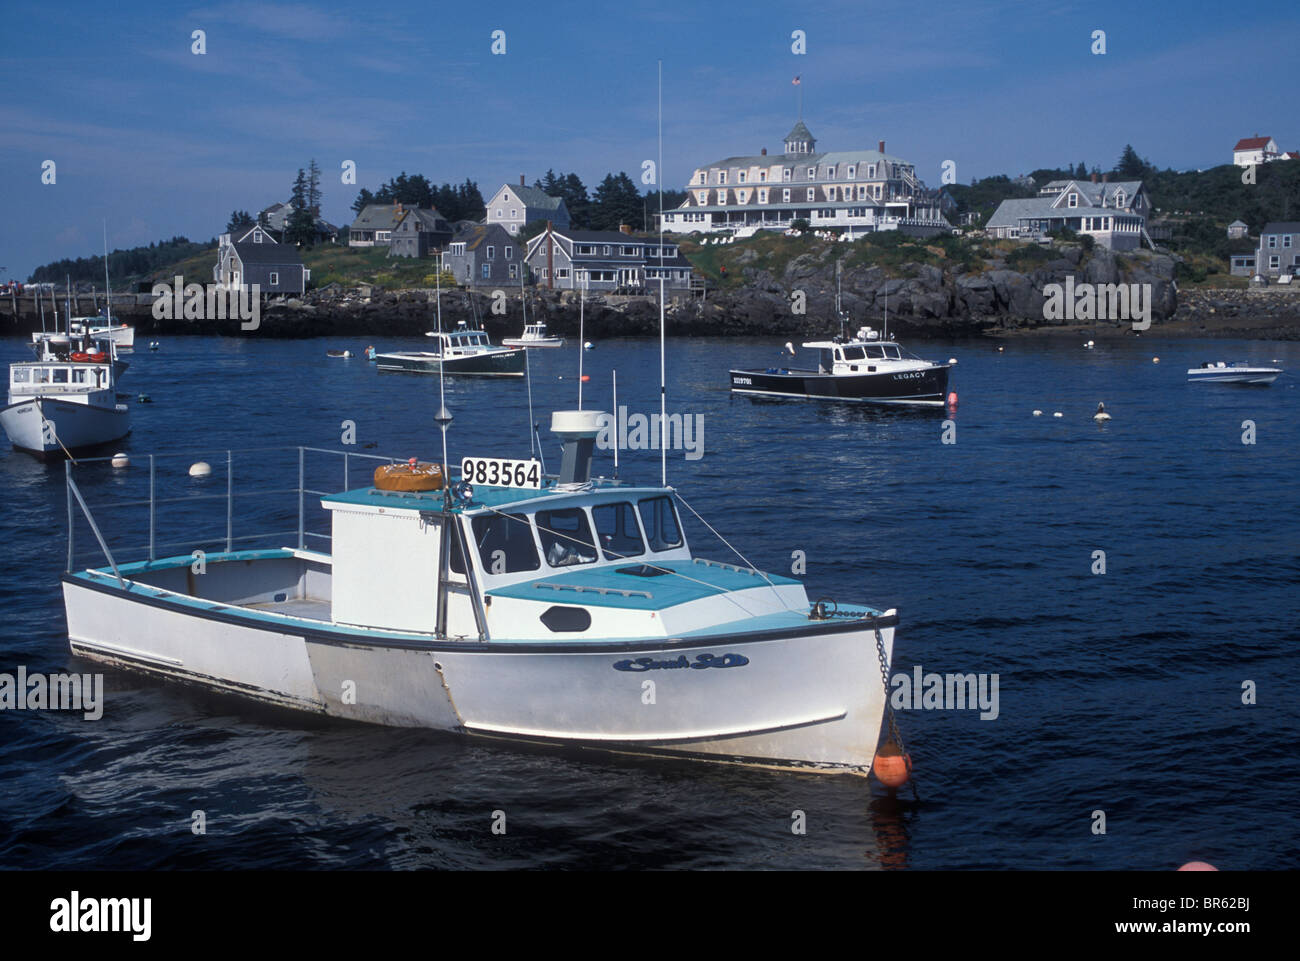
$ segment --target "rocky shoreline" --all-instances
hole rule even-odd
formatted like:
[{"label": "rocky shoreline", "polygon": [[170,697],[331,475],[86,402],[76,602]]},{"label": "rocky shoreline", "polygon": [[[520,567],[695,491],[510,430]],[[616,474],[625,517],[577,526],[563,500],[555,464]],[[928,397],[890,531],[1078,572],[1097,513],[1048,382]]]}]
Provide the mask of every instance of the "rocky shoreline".
[{"label": "rocky shoreline", "polygon": [[[890,333],[909,339],[1053,334],[1087,330],[1094,336],[1133,336],[1132,324],[1126,320],[1054,321],[1044,320],[1045,288],[1050,284],[1150,284],[1151,335],[1300,340],[1300,289],[1177,289],[1173,258],[1144,251],[1120,254],[1068,244],[1053,249],[1030,271],[1018,271],[997,260],[962,270],[961,265],[905,263],[888,273],[880,266],[845,266],[840,277],[841,304],[852,325],[882,326],[887,309]],[[668,336],[785,336],[793,338],[837,332],[834,249],[792,257],[779,274],[745,265],[742,285],[674,300],[665,309]],[[114,313],[136,326],[139,339],[190,333],[293,338],[331,336],[371,339],[422,334],[436,325],[435,293],[431,290],[346,289],[332,285],[296,298],[275,300],[264,305],[257,331],[242,331],[238,320],[158,320],[152,314],[150,297],[141,294],[134,306],[114,306]],[[519,291],[444,291],[441,297],[443,326],[483,325],[494,338],[517,334],[523,325]],[[591,295],[585,300],[585,334],[590,339],[658,334],[659,306],[652,298]],[[579,331],[578,293],[533,288],[527,294],[529,319],[543,319],[552,331],[575,338]],[[37,317],[0,312],[0,331],[18,334],[40,327]]]}]

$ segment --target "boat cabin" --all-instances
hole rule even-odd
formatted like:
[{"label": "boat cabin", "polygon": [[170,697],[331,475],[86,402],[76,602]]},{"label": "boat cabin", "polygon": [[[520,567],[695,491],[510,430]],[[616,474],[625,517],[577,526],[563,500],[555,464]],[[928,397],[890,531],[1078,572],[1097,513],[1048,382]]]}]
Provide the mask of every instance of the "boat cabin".
[{"label": "boat cabin", "polygon": [[876,372],[878,366],[912,359],[904,356],[898,343],[879,340],[877,332],[866,326],[859,330],[857,337],[852,339],[837,337],[830,341],[804,342],[802,347],[819,350],[819,372],[839,374]]},{"label": "boat cabin", "polygon": [[434,335],[438,342],[440,352],[446,357],[478,353],[488,350],[494,349],[485,331],[465,329],[458,330]]}]

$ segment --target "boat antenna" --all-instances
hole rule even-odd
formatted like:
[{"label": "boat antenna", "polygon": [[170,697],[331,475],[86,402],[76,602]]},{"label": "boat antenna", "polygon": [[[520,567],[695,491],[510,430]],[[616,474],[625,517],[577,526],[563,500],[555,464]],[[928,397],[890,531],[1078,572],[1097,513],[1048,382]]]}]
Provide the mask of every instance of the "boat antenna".
[{"label": "boat antenna", "polygon": [[41,285],[38,283],[36,290],[37,301],[39,306],[41,320],[42,334],[46,333],[46,328],[43,299],[41,297]]},{"label": "boat antenna", "polygon": [[439,360],[439,385],[440,407],[434,419],[441,431],[442,447],[442,474],[445,505],[450,506],[450,489],[448,469],[447,431],[453,419],[445,404],[445,383],[443,363],[445,352],[445,344],[442,338],[441,305],[440,289],[441,267],[436,274],[436,307]]},{"label": "boat antenna", "polygon": [[662,57],[658,62],[658,166],[656,170],[656,178],[659,188],[659,265],[660,295],[659,300],[660,322],[660,376],[661,411],[660,428],[661,466],[661,484],[666,488],[667,438],[665,351],[665,325],[663,243],[663,230],[664,226],[662,181],[663,177],[662,128]]},{"label": "boat antenna", "polygon": [[585,293],[588,276],[585,271],[583,285],[580,289],[580,321],[579,344],[578,409],[582,410],[583,357],[585,352]]},{"label": "boat antenna", "polygon": [[[523,349],[525,360],[529,415],[530,457],[535,456],[540,443],[539,439],[535,444],[535,437],[537,433],[537,423],[534,418],[534,412],[531,385],[531,369],[529,351],[526,346]],[[526,293],[524,285],[524,270],[520,269],[521,295],[521,308],[523,312],[524,331],[527,332],[526,303]]]},{"label": "boat antenna", "polygon": [[112,323],[111,314],[111,288],[109,280],[109,270],[108,253],[106,229],[106,219],[102,220],[104,247],[104,262],[106,303],[105,310],[105,326],[111,327]]},{"label": "boat antenna", "polygon": [[619,449],[618,426],[617,383],[617,370],[612,368],[613,394],[614,430],[614,479],[617,480],[619,475],[619,466],[618,461]]},{"label": "boat antenna", "polygon": [[884,318],[882,342],[888,342],[888,278],[886,278],[884,290]]}]

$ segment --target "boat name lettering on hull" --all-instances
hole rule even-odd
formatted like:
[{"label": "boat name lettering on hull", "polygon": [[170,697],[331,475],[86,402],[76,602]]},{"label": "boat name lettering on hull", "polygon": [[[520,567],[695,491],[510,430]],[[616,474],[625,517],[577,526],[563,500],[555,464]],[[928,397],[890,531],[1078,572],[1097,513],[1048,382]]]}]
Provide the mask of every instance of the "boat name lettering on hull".
[{"label": "boat name lettering on hull", "polygon": [[615,670],[627,672],[642,672],[665,669],[697,669],[743,667],[749,663],[749,659],[743,655],[732,653],[717,655],[710,653],[697,654],[693,663],[684,654],[670,660],[657,660],[651,657],[643,657],[618,661],[612,665]]}]

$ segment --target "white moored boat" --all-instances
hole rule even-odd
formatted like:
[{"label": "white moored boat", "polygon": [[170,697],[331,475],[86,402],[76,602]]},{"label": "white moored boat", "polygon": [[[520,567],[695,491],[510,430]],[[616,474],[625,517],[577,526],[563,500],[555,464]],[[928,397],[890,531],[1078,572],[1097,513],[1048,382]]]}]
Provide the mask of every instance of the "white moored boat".
[{"label": "white moored boat", "polygon": [[1200,367],[1187,369],[1188,382],[1213,383],[1224,383],[1254,385],[1271,385],[1283,371],[1279,368],[1253,366],[1243,362],[1234,363],[1230,365],[1223,361],[1202,363]]},{"label": "white moored boat", "polygon": [[[100,538],[109,566],[68,571],[63,586],[71,650],[81,656],[287,707],[361,721],[619,752],[696,758],[779,768],[866,774],[872,764],[886,706],[882,670],[891,660],[897,611],[826,602],[812,603],[798,580],[695,556],[682,531],[673,488],[633,486],[588,475],[599,414],[556,412],[552,428],[564,439],[564,464],[558,477],[543,477],[538,461],[464,458],[460,481],[443,490],[438,466],[383,469],[377,483],[322,497],[331,525],[329,554],[307,549],[301,514],[297,548],[208,552],[200,574],[192,554],[119,565]],[[91,515],[69,469],[70,495]],[[397,490],[402,481],[429,489]]]},{"label": "white moored boat", "polygon": [[526,325],[521,336],[517,338],[503,338],[501,344],[506,347],[543,348],[563,347],[565,342],[563,337],[549,334],[545,323],[540,322]]},{"label": "white moored boat", "polygon": [[15,448],[39,456],[72,454],[120,439],[131,430],[129,406],[117,401],[116,380],[125,364],[117,359],[115,344],[106,336],[43,334],[34,342],[37,360],[11,364],[7,407],[0,408],[0,424]]}]

